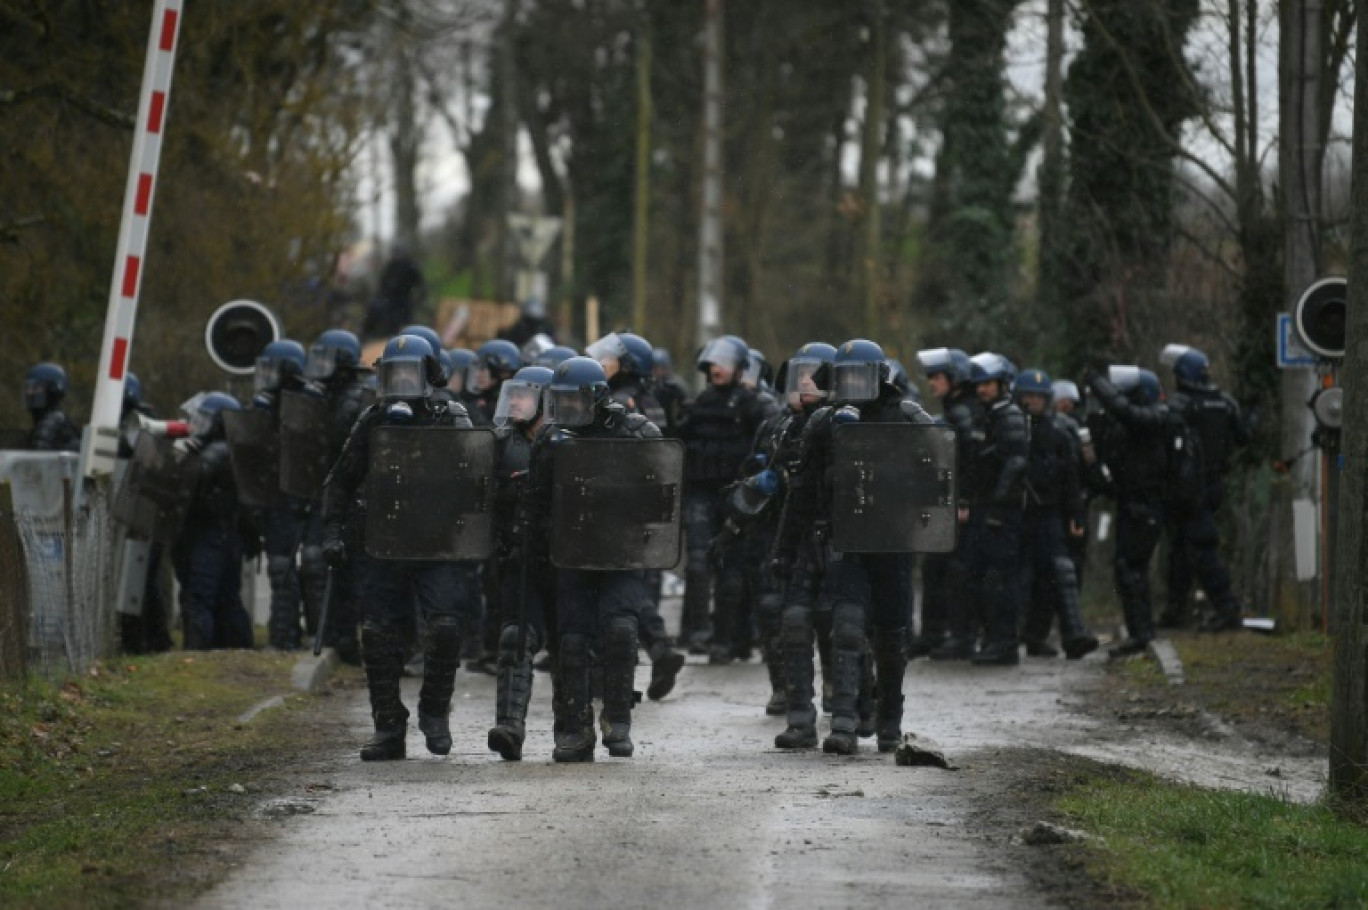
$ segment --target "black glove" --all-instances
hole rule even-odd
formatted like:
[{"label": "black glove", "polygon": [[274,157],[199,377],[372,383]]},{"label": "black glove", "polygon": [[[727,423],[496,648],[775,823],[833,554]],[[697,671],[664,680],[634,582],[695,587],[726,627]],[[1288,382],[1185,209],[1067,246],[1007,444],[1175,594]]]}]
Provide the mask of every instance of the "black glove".
[{"label": "black glove", "polygon": [[347,558],[346,547],[340,536],[330,532],[325,538],[322,545],[323,556],[326,563],[333,568],[341,568],[346,564]]}]

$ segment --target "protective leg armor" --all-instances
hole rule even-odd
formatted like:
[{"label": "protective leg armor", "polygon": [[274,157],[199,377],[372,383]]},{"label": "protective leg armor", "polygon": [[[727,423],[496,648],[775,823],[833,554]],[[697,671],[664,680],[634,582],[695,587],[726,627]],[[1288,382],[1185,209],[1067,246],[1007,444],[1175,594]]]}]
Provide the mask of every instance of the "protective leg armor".
[{"label": "protective leg armor", "polygon": [[434,754],[445,755],[449,753],[452,745],[448,719],[455,674],[460,665],[461,630],[458,616],[441,614],[428,616],[425,627],[423,644],[424,660],[423,678],[418,707],[420,728],[425,735],[428,750]]},{"label": "protective leg armor", "polygon": [[363,625],[361,634],[365,669],[375,731],[373,738],[362,747],[360,755],[362,761],[395,760],[405,758],[405,731],[409,713],[402,701],[400,690],[403,662],[403,638],[400,630],[392,626],[367,621]]},{"label": "protective leg armor", "polygon": [[600,719],[603,743],[612,757],[629,757],[633,754],[634,746],[630,737],[634,676],[638,647],[636,619],[630,616],[612,618],[604,635],[603,669],[604,674],[603,708]]},{"label": "protective leg armor", "polygon": [[521,760],[525,734],[525,721],[533,685],[533,672],[531,655],[539,649],[539,642],[535,629],[527,629],[526,650],[518,661],[518,643],[519,631],[517,625],[507,625],[503,629],[500,635],[498,669],[496,681],[496,725],[488,732],[488,746],[491,751],[498,752],[503,759],[511,761]]},{"label": "protective leg armor", "polygon": [[593,720],[593,710],[590,694],[590,641],[585,635],[567,634],[562,636],[554,673],[555,685],[553,702],[555,746],[552,759],[557,762],[592,762],[597,741]]}]

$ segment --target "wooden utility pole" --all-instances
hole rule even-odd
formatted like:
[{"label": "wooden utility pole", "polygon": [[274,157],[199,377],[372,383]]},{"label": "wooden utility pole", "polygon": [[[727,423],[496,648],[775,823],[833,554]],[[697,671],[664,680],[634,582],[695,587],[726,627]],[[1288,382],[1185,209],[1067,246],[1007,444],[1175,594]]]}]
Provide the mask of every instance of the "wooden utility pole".
[{"label": "wooden utility pole", "polygon": [[[1362,52],[1356,59],[1351,202],[1351,237],[1345,355],[1337,375],[1345,392],[1341,444],[1344,466],[1340,477],[1337,541],[1333,564],[1335,585],[1331,619],[1335,645],[1329,771],[1330,791],[1337,800],[1360,807],[1368,805],[1368,636],[1365,632],[1365,577],[1368,572],[1368,539],[1364,534],[1365,516],[1368,512],[1368,484],[1364,483],[1368,464],[1368,225],[1368,60]],[[1368,17],[1360,16],[1357,23],[1359,48],[1368,47]]]},{"label": "wooden utility pole", "polygon": [[699,242],[696,344],[700,347],[721,333],[723,298],[722,144],[723,42],[723,0],[705,0],[705,21],[703,38],[704,110],[702,144],[703,161]]},{"label": "wooden utility pole", "polygon": [[643,12],[638,38],[639,46],[637,65],[638,108],[637,113],[635,205],[633,231],[633,330],[639,334],[646,334],[647,265],[649,232],[650,182],[649,178],[652,105],[651,87],[652,41],[648,13]]},{"label": "wooden utility pole", "polygon": [[881,223],[877,165],[882,155],[884,127],[886,49],[883,0],[867,0],[870,14],[869,37],[872,52],[869,56],[869,68],[866,74],[866,101],[859,177],[860,191],[864,206],[860,264],[863,313],[863,331],[866,337],[873,338],[880,334],[879,294],[881,257]]},{"label": "wooden utility pole", "polygon": [[[1289,312],[1298,296],[1319,277],[1319,237],[1321,198],[1319,99],[1322,75],[1323,0],[1289,0],[1281,4],[1280,83],[1280,178],[1285,200],[1285,271]],[[1319,588],[1314,579],[1298,579],[1295,555],[1297,534],[1317,534],[1313,521],[1298,529],[1295,517],[1298,503],[1314,505],[1318,498],[1317,458],[1297,458],[1288,474],[1286,487],[1274,504],[1274,517],[1270,524],[1270,551],[1276,566],[1274,597],[1277,613],[1292,626],[1307,626],[1311,617],[1319,615]],[[1310,444],[1315,425],[1307,402],[1317,386],[1314,372],[1303,369],[1287,369],[1281,376],[1281,450],[1289,456],[1302,451]],[[1302,514],[1315,514],[1311,508],[1301,508]]]},{"label": "wooden utility pole", "polygon": [[498,47],[498,65],[503,108],[500,130],[502,201],[498,229],[498,269],[496,286],[498,298],[505,301],[511,300],[515,292],[516,259],[520,254],[508,223],[508,216],[515,211],[518,203],[517,165],[519,128],[517,78],[514,46],[518,0],[506,0],[504,24]]}]

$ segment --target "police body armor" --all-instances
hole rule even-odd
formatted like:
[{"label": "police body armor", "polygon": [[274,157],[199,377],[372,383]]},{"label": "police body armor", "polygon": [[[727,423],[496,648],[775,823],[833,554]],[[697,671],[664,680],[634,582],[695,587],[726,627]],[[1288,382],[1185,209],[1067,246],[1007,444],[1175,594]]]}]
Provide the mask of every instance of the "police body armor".
[{"label": "police body armor", "polygon": [[556,442],[552,499],[551,561],[559,568],[597,570],[637,570],[673,568],[681,557],[682,491],[684,447],[679,441],[661,438],[568,438]]},{"label": "police body armor", "polygon": [[486,560],[493,554],[495,437],[491,430],[440,426],[413,427],[382,425],[371,430],[366,484],[365,551],[373,558],[390,560],[471,561]]},{"label": "police body armor", "polygon": [[952,552],[956,544],[957,512],[956,436],[952,428],[936,425],[879,422],[839,424],[833,429],[831,485],[832,548],[841,553],[874,553]]},{"label": "police body armor", "polygon": [[222,416],[239,500],[246,506],[273,509],[285,507],[288,501],[280,486],[280,436],[277,413],[264,408],[235,411],[225,411]]},{"label": "police body armor", "polygon": [[330,437],[331,430],[328,399],[311,393],[289,390],[281,393],[279,420],[280,443],[279,486],[287,494],[307,500],[316,500],[320,495],[333,455]]},{"label": "police body armor", "polygon": [[113,517],[128,528],[131,537],[168,543],[174,542],[184,523],[196,490],[200,470],[199,455],[176,453],[172,439],[141,433],[113,501]]},{"label": "police body armor", "polygon": [[754,426],[748,422],[754,406],[754,392],[738,385],[723,389],[715,386],[706,387],[690,407],[680,431],[688,450],[686,478],[689,482],[719,487],[736,479],[751,446]]}]

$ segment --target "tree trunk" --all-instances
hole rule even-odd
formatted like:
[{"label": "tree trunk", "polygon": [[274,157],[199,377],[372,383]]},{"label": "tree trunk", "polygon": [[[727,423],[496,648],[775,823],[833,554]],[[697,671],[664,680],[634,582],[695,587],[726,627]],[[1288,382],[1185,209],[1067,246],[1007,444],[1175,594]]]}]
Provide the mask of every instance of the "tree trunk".
[{"label": "tree trunk", "polygon": [[863,315],[863,331],[866,337],[874,338],[881,334],[879,313],[880,291],[881,230],[879,190],[877,179],[877,165],[882,155],[884,128],[885,60],[886,56],[885,19],[882,0],[868,0],[870,15],[869,29],[872,47],[866,79],[866,106],[864,119],[859,177],[860,191],[863,207],[860,265],[860,281]]},{"label": "tree trunk", "polygon": [[650,190],[650,155],[652,106],[651,83],[652,50],[649,20],[644,17],[639,32],[639,49],[637,63],[637,102],[635,207],[633,227],[633,274],[632,323],[634,332],[646,334],[647,288],[647,259],[649,234]]},{"label": "tree trunk", "polygon": [[1056,269],[1060,240],[1058,228],[1063,199],[1064,169],[1062,90],[1064,43],[1064,0],[1047,0],[1047,37],[1042,118],[1042,158],[1037,173],[1039,240],[1037,267],[1037,299],[1043,308],[1052,309],[1057,298],[1058,280]]},{"label": "tree trunk", "polygon": [[723,47],[722,27],[723,21],[722,0],[705,0],[705,20],[703,45],[704,107],[702,147],[703,160],[698,262],[698,310],[695,342],[701,347],[721,332],[723,313],[722,287],[723,271],[722,222],[722,105],[723,80],[722,61]]},{"label": "tree trunk", "polygon": [[420,215],[416,174],[419,154],[420,136],[416,113],[416,82],[411,64],[406,55],[399,47],[393,47],[394,85],[388,136],[394,179],[395,207],[395,243],[419,259]]}]

